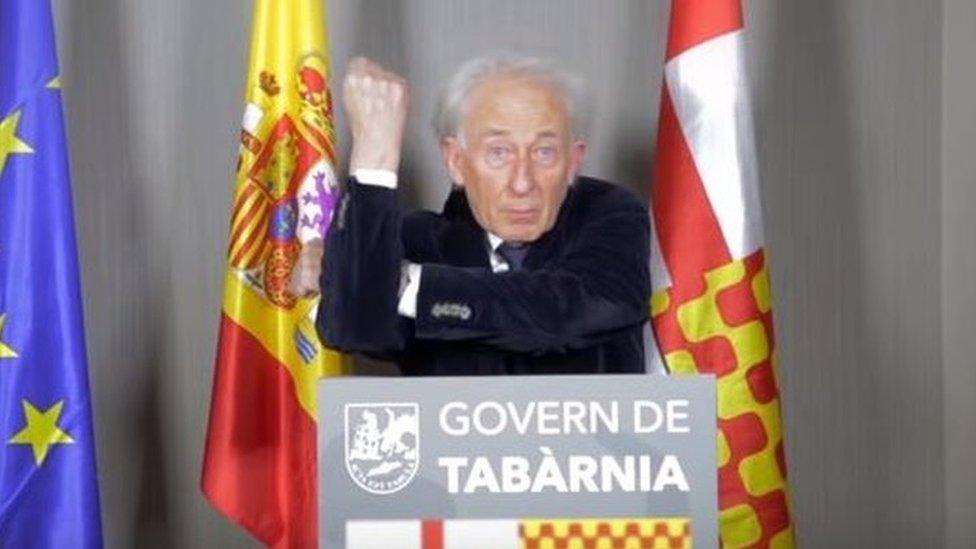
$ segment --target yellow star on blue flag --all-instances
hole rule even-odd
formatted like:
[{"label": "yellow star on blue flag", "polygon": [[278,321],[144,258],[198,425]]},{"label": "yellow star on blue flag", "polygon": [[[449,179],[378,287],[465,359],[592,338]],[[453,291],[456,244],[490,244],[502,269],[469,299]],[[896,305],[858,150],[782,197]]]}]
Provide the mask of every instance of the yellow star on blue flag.
[{"label": "yellow star on blue flag", "polygon": [[16,111],[0,121],[0,176],[2,176],[8,158],[12,153],[27,154],[35,152],[30,146],[19,138],[16,133],[22,113],[20,111]]},{"label": "yellow star on blue flag", "polygon": [[28,445],[32,447],[35,462],[38,466],[42,466],[52,445],[59,444],[71,444],[75,441],[57,425],[65,402],[60,401],[44,411],[39,410],[30,402],[22,400],[26,424],[24,428],[16,434],[7,443]]},{"label": "yellow star on blue flag", "polygon": [[17,358],[18,356],[15,350],[6,344],[3,338],[6,321],[6,314],[0,314],[0,359],[9,358]]}]

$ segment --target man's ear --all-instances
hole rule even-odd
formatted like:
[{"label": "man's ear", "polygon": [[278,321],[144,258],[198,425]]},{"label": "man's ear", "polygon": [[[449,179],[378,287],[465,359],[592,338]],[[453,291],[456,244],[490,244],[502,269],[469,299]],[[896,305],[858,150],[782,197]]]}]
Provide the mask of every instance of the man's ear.
[{"label": "man's ear", "polygon": [[461,166],[462,159],[461,157],[462,147],[457,137],[446,137],[441,139],[440,144],[440,148],[443,162],[453,183],[459,186],[463,186],[464,184]]},{"label": "man's ear", "polygon": [[580,140],[575,142],[571,145],[570,154],[569,178],[571,182],[575,179],[582,167],[587,150],[587,146],[585,141]]}]

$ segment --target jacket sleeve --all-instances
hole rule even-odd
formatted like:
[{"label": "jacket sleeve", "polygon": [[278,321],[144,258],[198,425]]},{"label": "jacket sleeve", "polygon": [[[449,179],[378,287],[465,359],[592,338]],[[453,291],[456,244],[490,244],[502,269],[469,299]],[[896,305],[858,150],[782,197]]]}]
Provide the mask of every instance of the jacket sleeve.
[{"label": "jacket sleeve", "polygon": [[650,293],[649,266],[649,214],[635,199],[634,204],[608,212],[582,226],[562,253],[539,270],[499,273],[435,264],[423,265],[414,335],[419,339],[471,340],[505,350],[529,352],[556,352],[590,346],[617,330],[643,322],[648,318]]},{"label": "jacket sleeve", "polygon": [[334,217],[326,240],[320,284],[322,295],[316,321],[317,330],[324,344],[344,352],[359,352],[382,358],[392,358],[404,345],[403,325],[397,313],[401,261],[403,252],[400,235],[401,220],[396,190],[361,184],[350,178],[337,213]]}]

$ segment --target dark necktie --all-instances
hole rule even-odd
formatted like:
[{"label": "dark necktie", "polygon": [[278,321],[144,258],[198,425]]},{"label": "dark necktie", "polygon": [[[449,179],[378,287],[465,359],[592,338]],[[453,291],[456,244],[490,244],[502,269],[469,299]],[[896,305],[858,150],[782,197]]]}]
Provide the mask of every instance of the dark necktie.
[{"label": "dark necktie", "polygon": [[506,260],[511,271],[517,271],[522,269],[524,261],[529,249],[527,245],[522,244],[517,245],[504,242],[496,248],[497,253]]}]

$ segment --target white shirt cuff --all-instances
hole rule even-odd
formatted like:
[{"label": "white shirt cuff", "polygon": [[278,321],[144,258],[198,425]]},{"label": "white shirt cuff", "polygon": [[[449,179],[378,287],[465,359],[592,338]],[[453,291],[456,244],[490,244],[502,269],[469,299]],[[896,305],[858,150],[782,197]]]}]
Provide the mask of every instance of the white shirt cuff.
[{"label": "white shirt cuff", "polygon": [[406,281],[401,284],[400,298],[398,302],[398,313],[402,316],[415,319],[417,315],[417,303],[421,277],[422,273],[422,265],[409,262],[404,262],[401,268],[401,281]]},{"label": "white shirt cuff", "polygon": [[397,189],[398,177],[396,173],[392,171],[380,169],[356,169],[351,174],[358,182],[362,184],[378,186],[393,189]]}]

